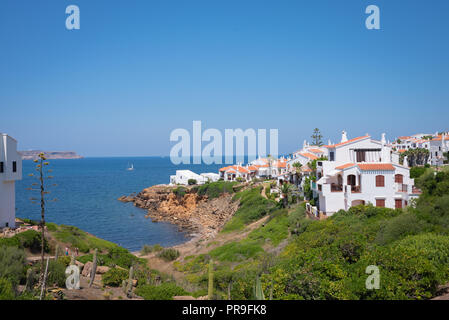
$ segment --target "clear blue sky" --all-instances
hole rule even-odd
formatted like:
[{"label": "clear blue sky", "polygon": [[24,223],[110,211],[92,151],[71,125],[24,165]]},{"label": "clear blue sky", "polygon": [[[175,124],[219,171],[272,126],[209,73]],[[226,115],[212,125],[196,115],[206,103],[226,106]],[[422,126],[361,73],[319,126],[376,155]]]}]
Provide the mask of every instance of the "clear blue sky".
[{"label": "clear blue sky", "polygon": [[[20,149],[73,150],[85,156],[169,155],[169,133],[177,127],[191,130],[192,120],[202,120],[204,128],[279,128],[279,153],[288,153],[300,147],[304,139],[309,139],[314,127],[319,127],[326,139],[338,140],[342,129],[346,129],[350,138],[367,133],[379,138],[384,131],[389,139],[399,135],[448,129],[449,111],[449,1],[361,0],[291,0],[196,0],[146,1],[52,0],[41,1],[1,0],[0,5],[0,129],[18,139]],[[81,30],[69,31],[65,29],[65,7],[71,4],[79,5],[81,13]],[[365,25],[365,8],[371,4],[379,5],[381,12],[381,30],[366,30]]]}]

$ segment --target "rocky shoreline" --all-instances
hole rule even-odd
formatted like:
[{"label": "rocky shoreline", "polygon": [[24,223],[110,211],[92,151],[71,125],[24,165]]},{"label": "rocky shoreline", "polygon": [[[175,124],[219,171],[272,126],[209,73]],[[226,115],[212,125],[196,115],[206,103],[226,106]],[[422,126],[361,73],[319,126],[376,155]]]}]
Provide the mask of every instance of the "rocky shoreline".
[{"label": "rocky shoreline", "polygon": [[207,195],[202,196],[198,195],[195,189],[186,187],[181,194],[175,194],[177,187],[166,185],[156,185],[143,190],[136,195],[123,196],[117,199],[123,202],[131,202],[137,207],[148,210],[146,217],[151,218],[153,222],[157,222],[161,221],[173,223],[179,227],[181,231],[188,232],[193,238],[210,238],[215,236],[216,234],[232,216],[238,208],[238,202],[232,200],[232,195],[227,193],[223,194],[217,198],[212,199],[208,199]]}]

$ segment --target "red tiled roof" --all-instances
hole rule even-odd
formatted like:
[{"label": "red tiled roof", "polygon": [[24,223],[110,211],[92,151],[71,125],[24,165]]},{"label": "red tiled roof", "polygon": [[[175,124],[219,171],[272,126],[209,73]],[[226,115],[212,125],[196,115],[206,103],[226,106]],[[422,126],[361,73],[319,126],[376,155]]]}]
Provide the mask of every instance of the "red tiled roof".
[{"label": "red tiled roof", "polygon": [[335,168],[335,169],[340,170],[341,170],[351,167],[355,166],[355,164],[353,163],[349,163],[342,165]]},{"label": "red tiled roof", "polygon": [[319,149],[309,149],[310,152],[317,153],[324,153],[324,151]]},{"label": "red tiled roof", "polygon": [[315,160],[319,158],[315,155],[310,153],[305,152],[307,153],[300,153],[300,155],[301,155],[308,158],[312,160]]},{"label": "red tiled roof", "polygon": [[363,136],[351,139],[347,141],[332,145],[327,145],[323,147],[329,148],[333,148],[345,145],[349,143],[354,142],[359,140],[363,140],[363,139],[371,137],[368,135],[364,135],[366,136]]},{"label": "red tiled roof", "polygon": [[[440,141],[442,140],[442,136],[440,135],[432,139],[432,141]],[[449,136],[446,135],[445,138],[445,140],[449,140]]]},{"label": "red tiled roof", "polygon": [[408,151],[405,149],[401,149],[397,151],[400,153],[402,153]]},{"label": "red tiled roof", "polygon": [[395,170],[394,166],[390,163],[359,163],[358,166],[361,170],[366,171],[372,171],[376,170],[383,171],[393,171]]}]

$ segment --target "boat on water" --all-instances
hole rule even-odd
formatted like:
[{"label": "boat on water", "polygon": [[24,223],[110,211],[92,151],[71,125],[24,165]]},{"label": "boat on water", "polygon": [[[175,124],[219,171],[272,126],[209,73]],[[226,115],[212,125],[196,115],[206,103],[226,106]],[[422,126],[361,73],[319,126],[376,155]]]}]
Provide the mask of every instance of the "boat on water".
[{"label": "boat on water", "polygon": [[129,171],[133,171],[134,169],[133,165],[132,163],[130,167],[128,164],[128,168],[125,170]]}]

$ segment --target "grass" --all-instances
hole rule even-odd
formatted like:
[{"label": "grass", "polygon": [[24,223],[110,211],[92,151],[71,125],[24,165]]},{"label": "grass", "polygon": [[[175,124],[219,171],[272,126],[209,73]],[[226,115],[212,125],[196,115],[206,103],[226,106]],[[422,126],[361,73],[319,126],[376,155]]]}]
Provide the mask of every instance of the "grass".
[{"label": "grass", "polygon": [[277,246],[280,242],[288,237],[288,231],[289,223],[287,211],[285,209],[281,209],[272,214],[272,217],[265,226],[262,226],[255,230],[250,233],[248,238],[253,240],[262,241],[270,240],[272,245]]},{"label": "grass", "polygon": [[197,189],[197,191],[198,195],[202,196],[207,195],[209,199],[217,198],[218,197],[222,194],[227,193],[231,194],[235,192],[233,188],[238,182],[217,181],[217,182],[208,183],[200,186]]},{"label": "grass", "polygon": [[87,253],[91,250],[95,248],[102,252],[111,250],[118,247],[117,245],[109,241],[98,238],[83,231],[78,228],[73,226],[50,224],[51,227],[48,229],[54,238],[61,242],[68,243],[73,247],[77,247],[80,252]]},{"label": "grass", "polygon": [[225,226],[223,229],[223,232],[229,232],[233,231],[242,230],[244,226],[248,224],[261,218],[267,214],[273,211],[276,205],[274,201],[268,200],[261,196],[262,187],[258,187],[249,189],[239,192],[234,196],[234,200],[240,200],[240,204],[238,209],[232,218]]},{"label": "grass", "polygon": [[258,254],[263,252],[263,249],[257,241],[249,240],[245,240],[238,242],[231,242],[224,245],[220,247],[216,248],[209,252],[209,255],[213,258],[220,261],[225,261],[234,262],[241,261],[256,257]]}]

